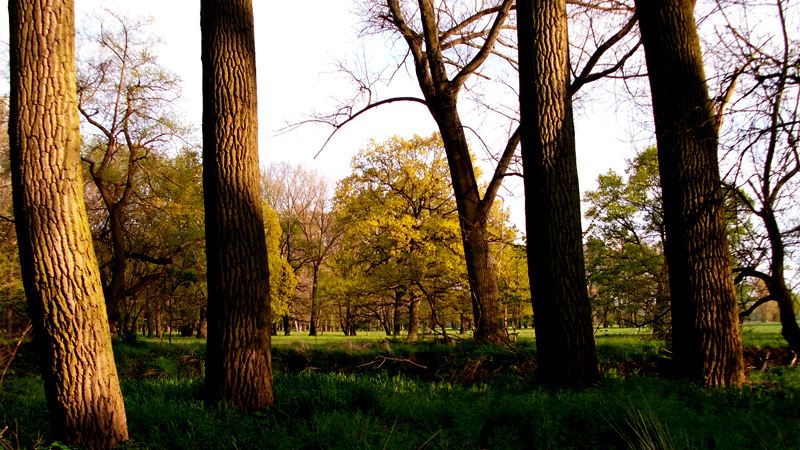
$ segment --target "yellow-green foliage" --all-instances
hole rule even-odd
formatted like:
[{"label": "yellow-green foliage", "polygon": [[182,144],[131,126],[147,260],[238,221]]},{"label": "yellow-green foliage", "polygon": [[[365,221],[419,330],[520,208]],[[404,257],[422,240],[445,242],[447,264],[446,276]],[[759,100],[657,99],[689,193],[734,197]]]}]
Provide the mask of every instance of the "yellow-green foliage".
[{"label": "yellow-green foliage", "polygon": [[278,322],[282,316],[289,314],[289,304],[294,294],[297,282],[294,272],[286,258],[281,256],[280,247],[281,228],[277,212],[268,206],[265,202],[263,207],[270,275],[270,291],[272,318],[274,322]]},{"label": "yellow-green foliage", "polygon": [[451,302],[465,300],[463,288],[467,283],[458,217],[444,148],[439,134],[425,138],[417,136],[407,140],[397,136],[379,144],[373,141],[352,160],[352,174],[339,182],[334,202],[339,218],[347,225],[336,267],[339,275],[347,280],[336,284],[338,297],[359,297],[366,300],[370,295],[390,295],[396,289],[408,295]]}]

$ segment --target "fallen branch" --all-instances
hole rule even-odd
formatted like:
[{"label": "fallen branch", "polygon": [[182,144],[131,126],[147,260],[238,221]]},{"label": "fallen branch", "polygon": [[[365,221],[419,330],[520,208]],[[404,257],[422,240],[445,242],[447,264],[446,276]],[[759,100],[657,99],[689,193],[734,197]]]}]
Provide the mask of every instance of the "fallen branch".
[{"label": "fallen branch", "polygon": [[404,359],[387,357],[382,355],[377,355],[374,361],[357,366],[357,368],[360,368],[379,363],[375,368],[379,368],[387,361],[405,362],[424,369],[428,369],[428,367],[419,364],[409,359]]}]

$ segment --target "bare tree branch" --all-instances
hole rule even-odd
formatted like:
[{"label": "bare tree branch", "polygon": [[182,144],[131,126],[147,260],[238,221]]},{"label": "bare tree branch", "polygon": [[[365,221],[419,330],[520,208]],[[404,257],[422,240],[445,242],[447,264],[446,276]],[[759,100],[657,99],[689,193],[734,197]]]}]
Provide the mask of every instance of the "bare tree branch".
[{"label": "bare tree branch", "polygon": [[376,102],[368,105],[346,119],[346,120],[339,124],[330,124],[334,126],[334,130],[329,136],[314,157],[315,159],[321,153],[336,133],[336,132],[347,124],[355,119],[362,114],[370,110],[385,104],[403,101],[416,102],[424,105],[427,107],[425,100],[415,97],[395,97]]}]

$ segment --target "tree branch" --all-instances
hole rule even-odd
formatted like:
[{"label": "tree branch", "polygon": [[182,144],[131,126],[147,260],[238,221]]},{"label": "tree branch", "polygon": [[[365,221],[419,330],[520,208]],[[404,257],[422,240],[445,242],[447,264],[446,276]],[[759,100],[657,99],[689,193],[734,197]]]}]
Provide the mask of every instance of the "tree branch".
[{"label": "tree branch", "polygon": [[416,102],[425,105],[427,108],[427,103],[425,100],[415,97],[394,97],[368,105],[354,114],[348,117],[345,121],[340,124],[330,124],[334,126],[334,130],[329,136],[314,157],[315,159],[322,152],[329,142],[339,130],[347,124],[355,119],[362,114],[372,109],[385,104],[402,101]]},{"label": "tree branch", "polygon": [[636,51],[641,44],[641,41],[635,46],[619,61],[612,67],[597,73],[593,74],[591,72],[605,52],[609,50],[614,45],[623,39],[634,27],[638,21],[638,16],[634,13],[623,27],[606,41],[601,44],[589,58],[580,75],[576,77],[570,87],[570,94],[573,95],[584,85],[592,81],[599,79],[619,70],[624,64]]},{"label": "tree branch", "polygon": [[753,267],[746,267],[742,268],[737,268],[733,269],[733,272],[738,274],[735,278],[734,283],[738,284],[746,277],[752,277],[760,279],[768,286],[772,283],[772,279],[771,275],[765,273],[757,270]]},{"label": "tree branch", "polygon": [[758,300],[745,311],[739,312],[739,320],[743,319],[747,317],[751,314],[760,306],[768,302],[777,299],[771,294]]},{"label": "tree branch", "polygon": [[468,77],[478,69],[491,54],[494,46],[502,29],[505,21],[508,16],[511,9],[514,4],[514,0],[504,0],[502,5],[501,5],[491,29],[482,48],[476,55],[454,78],[452,82],[453,86],[458,89],[465,83]]},{"label": "tree branch", "polygon": [[154,264],[159,265],[168,265],[173,263],[173,259],[172,256],[165,258],[155,258],[150,256],[135,252],[126,252],[126,257],[137,260]]},{"label": "tree branch", "polygon": [[493,176],[487,188],[481,203],[481,216],[487,217],[497,193],[507,172],[511,160],[516,149],[519,144],[521,137],[521,131],[519,125],[512,134],[498,163]]}]

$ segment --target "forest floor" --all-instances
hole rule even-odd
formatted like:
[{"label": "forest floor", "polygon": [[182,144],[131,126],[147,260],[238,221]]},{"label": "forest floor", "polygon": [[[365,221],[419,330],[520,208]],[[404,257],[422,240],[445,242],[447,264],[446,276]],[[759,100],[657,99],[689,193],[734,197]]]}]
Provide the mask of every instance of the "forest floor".
[{"label": "forest floor", "polygon": [[[639,449],[800,449],[800,371],[774,325],[744,326],[749,381],[741,388],[703,389],[691,383],[669,380],[670,357],[664,343],[629,329],[597,329],[597,347],[603,375],[598,385],[577,389],[551,389],[536,383],[535,339],[530,329],[517,330],[517,342],[507,346],[480,346],[465,338],[449,346],[429,340],[412,344],[372,332],[349,338],[328,333],[315,339],[302,335],[273,337],[275,405],[270,410],[248,413],[229,407],[205,408],[202,401],[205,342],[194,338],[142,339],[134,344],[114,343],[131,438],[121,449],[442,449]],[[0,449],[68,448],[50,439],[43,390],[32,346],[24,344],[0,387]]]}]

